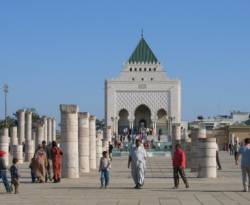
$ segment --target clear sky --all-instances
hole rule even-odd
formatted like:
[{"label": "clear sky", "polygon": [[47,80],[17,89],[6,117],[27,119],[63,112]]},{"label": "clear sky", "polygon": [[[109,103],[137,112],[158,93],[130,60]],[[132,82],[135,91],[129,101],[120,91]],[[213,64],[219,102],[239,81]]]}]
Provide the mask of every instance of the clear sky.
[{"label": "clear sky", "polygon": [[[172,1],[168,0],[71,0],[13,1],[1,0],[0,5],[0,81],[1,87],[6,81],[10,86],[8,114],[14,113],[17,108],[32,107],[37,109],[39,113],[59,117],[59,103],[75,103],[79,105],[81,111],[88,111],[100,117],[104,117],[104,82],[106,78],[116,77],[122,69],[122,65],[129,57],[139,40],[141,28],[143,28],[145,38],[170,77],[182,79],[182,112],[184,120],[192,120],[198,115],[211,116],[218,114],[226,114],[233,110],[250,111],[250,0],[211,0],[207,1],[195,0]],[[4,117],[4,106],[3,95],[1,91],[0,100],[0,118]]]}]

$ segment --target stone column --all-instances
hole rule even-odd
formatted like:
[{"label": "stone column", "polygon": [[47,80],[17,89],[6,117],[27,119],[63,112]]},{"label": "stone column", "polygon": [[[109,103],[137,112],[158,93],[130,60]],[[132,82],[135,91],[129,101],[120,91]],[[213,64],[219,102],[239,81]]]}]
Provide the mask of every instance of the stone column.
[{"label": "stone column", "polygon": [[23,162],[23,146],[21,145],[14,145],[13,148],[13,158],[17,158],[18,159],[20,164],[24,163]]},{"label": "stone column", "polygon": [[18,141],[21,146],[25,141],[25,110],[21,109],[23,110],[19,110],[17,111],[18,125]]},{"label": "stone column", "polygon": [[102,142],[103,136],[102,132],[98,132],[97,134],[96,143],[96,153],[97,163],[99,163],[100,159],[102,156],[102,151],[103,153],[102,146]]},{"label": "stone column", "polygon": [[204,127],[200,128],[199,129],[198,138],[204,138],[202,139],[206,138],[206,128],[202,128]]},{"label": "stone column", "polygon": [[[155,127],[154,127],[154,122],[152,121],[152,135],[155,136]],[[152,120],[152,119],[151,119]]]},{"label": "stone column", "polygon": [[62,169],[62,177],[65,178],[79,178],[79,171],[78,140],[78,111],[79,109],[77,105],[60,105],[61,117],[61,145],[64,155],[63,154]]},{"label": "stone column", "polygon": [[107,140],[103,138],[102,141],[102,150],[104,151],[108,151],[109,147],[109,144]]},{"label": "stone column", "polygon": [[32,112],[28,111],[27,111],[25,115],[25,161],[30,161],[31,159],[32,158],[30,153],[33,151],[32,148],[31,144],[32,136]]},{"label": "stone column", "polygon": [[48,144],[52,142],[52,120],[49,116],[49,118],[47,118],[47,144]]},{"label": "stone column", "polygon": [[44,131],[45,131],[44,127],[44,123],[42,122],[41,122],[38,124],[36,137],[35,144],[35,148],[39,147],[37,146],[40,145],[41,145],[43,140],[44,140]]},{"label": "stone column", "polygon": [[32,141],[33,139],[35,143],[36,137],[36,132],[34,130],[32,133]]},{"label": "stone column", "polygon": [[158,135],[157,130],[156,121],[154,121],[155,127],[155,135],[157,136]]},{"label": "stone column", "polygon": [[118,131],[119,127],[119,119],[121,118],[117,117],[115,119],[115,136],[118,136],[119,129]]},{"label": "stone column", "polygon": [[186,159],[186,166],[187,168],[191,168],[191,158],[192,160],[191,151],[191,139],[189,138],[185,138],[185,145]]},{"label": "stone column", "polygon": [[25,160],[26,161],[30,162],[34,155],[35,151],[35,144],[34,140],[30,139],[32,140],[30,140],[26,143],[26,147]]},{"label": "stone column", "polygon": [[43,117],[44,131],[44,142],[45,140],[47,144],[48,139],[47,134],[47,117],[45,116]]},{"label": "stone column", "polygon": [[79,112],[78,115],[78,126],[79,132],[78,130],[79,150],[79,168],[80,174],[84,173],[88,173],[90,171],[89,162],[90,161],[89,157],[90,151],[89,147],[90,143],[89,140],[90,135],[89,134],[89,113],[86,112],[84,113]]},{"label": "stone column", "polygon": [[37,132],[35,131],[33,131],[32,134],[33,146],[34,152],[35,154],[36,147],[37,141],[36,143],[37,137]]},{"label": "stone column", "polygon": [[112,142],[112,130],[111,126],[108,126],[107,129],[107,138],[106,139],[108,142]]},{"label": "stone column", "polygon": [[8,128],[4,128],[0,131],[2,131],[0,139],[0,150],[4,151],[6,153],[3,158],[4,158],[4,159],[6,166],[9,166],[9,141],[10,143],[9,136],[9,132]]},{"label": "stone column", "polygon": [[54,118],[52,118],[52,141],[56,141],[56,119]]},{"label": "stone column", "polygon": [[198,144],[199,153],[198,158],[199,156],[198,163],[199,161],[198,170],[198,177],[201,178],[215,178],[217,177],[217,173],[216,154],[217,145],[216,142],[216,138],[200,138]]},{"label": "stone column", "polygon": [[95,116],[90,116],[89,123],[89,127],[90,143],[90,169],[96,169],[96,164],[97,166],[96,161],[96,120]]},{"label": "stone column", "polygon": [[180,123],[174,123],[172,127],[172,143],[173,149],[174,151],[174,147],[176,144],[181,142],[181,128]]},{"label": "stone column", "polygon": [[198,140],[199,132],[199,128],[193,128],[191,131],[191,172],[196,172],[198,168],[198,161],[199,155]]},{"label": "stone column", "polygon": [[11,152],[13,156],[13,146],[18,145],[17,129],[17,127],[15,126],[13,127],[11,127],[10,134],[11,135],[10,142]]},{"label": "stone column", "polygon": [[129,121],[130,127],[129,128],[133,130],[133,126],[134,120],[132,119],[130,120]]}]

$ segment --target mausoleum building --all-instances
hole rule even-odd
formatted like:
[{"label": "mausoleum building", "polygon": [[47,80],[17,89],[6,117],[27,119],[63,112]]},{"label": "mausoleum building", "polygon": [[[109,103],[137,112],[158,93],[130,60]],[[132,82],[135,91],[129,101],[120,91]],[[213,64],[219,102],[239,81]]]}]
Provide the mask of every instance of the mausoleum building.
[{"label": "mausoleum building", "polygon": [[118,77],[114,79],[105,81],[105,115],[106,125],[112,127],[113,134],[122,134],[126,129],[130,129],[135,132],[140,130],[140,128],[148,128],[152,130],[154,134],[161,133],[166,135],[170,135],[173,126],[180,126],[181,120],[181,84],[180,80],[171,79],[167,74],[163,67],[145,40],[143,36],[142,36],[138,44],[126,63]]}]

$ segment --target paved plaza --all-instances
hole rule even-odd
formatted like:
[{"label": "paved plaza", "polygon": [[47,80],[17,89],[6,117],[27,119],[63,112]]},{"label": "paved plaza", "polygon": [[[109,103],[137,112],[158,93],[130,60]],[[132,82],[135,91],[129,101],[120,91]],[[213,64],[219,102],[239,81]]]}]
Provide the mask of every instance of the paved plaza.
[{"label": "paved plaza", "polygon": [[109,189],[100,189],[98,172],[93,170],[91,174],[84,175],[79,179],[65,179],[59,184],[48,183],[46,184],[34,184],[30,183],[28,164],[21,165],[22,183],[20,189],[21,193],[17,195],[4,193],[3,185],[1,183],[0,205],[16,204],[31,205],[50,204],[57,205],[72,205],[76,204],[87,205],[147,205],[158,204],[163,205],[168,204],[177,205],[195,205],[202,204],[206,205],[233,204],[250,204],[250,193],[245,193],[241,192],[242,188],[240,174],[240,169],[235,166],[232,157],[229,157],[228,153],[220,152],[223,170],[219,172],[219,177],[216,179],[197,179],[195,174],[187,173],[191,188],[186,190],[181,182],[180,190],[172,190],[173,183],[170,159],[166,157],[158,157],[148,158],[147,163],[147,170],[145,184],[144,188],[140,190],[133,189],[133,183],[130,174],[130,170],[127,169],[127,157],[115,157],[112,162],[111,183]]}]

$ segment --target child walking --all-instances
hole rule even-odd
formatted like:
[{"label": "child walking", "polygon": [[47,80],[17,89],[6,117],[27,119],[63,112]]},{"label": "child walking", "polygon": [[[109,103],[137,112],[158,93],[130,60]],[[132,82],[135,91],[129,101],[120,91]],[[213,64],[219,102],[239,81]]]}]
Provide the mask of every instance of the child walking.
[{"label": "child walking", "polygon": [[19,171],[17,166],[18,162],[18,159],[17,158],[13,158],[13,163],[11,167],[10,166],[11,182],[12,186],[14,186],[15,190],[15,194],[18,194],[19,192],[19,184],[20,184],[19,180],[20,176]]},{"label": "child walking", "polygon": [[109,152],[105,151],[101,154],[103,155],[100,160],[99,171],[101,174],[100,180],[101,182],[101,188],[105,187],[106,189],[109,184],[109,171],[111,167],[110,159],[109,158],[108,153]]},{"label": "child walking", "polygon": [[36,169],[36,161],[34,156],[31,160],[29,167],[31,171],[31,177],[32,183],[35,183],[36,181],[36,172],[35,174],[36,170],[35,167]]}]

